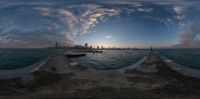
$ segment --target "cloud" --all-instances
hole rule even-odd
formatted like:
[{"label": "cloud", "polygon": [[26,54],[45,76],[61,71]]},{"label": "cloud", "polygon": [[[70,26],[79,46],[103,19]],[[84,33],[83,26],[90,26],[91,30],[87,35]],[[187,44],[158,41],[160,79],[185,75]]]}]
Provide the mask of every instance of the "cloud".
[{"label": "cloud", "polygon": [[142,6],[142,5],[139,1],[135,0],[102,0],[105,2],[113,4],[123,4],[125,5],[129,4],[137,6]]},{"label": "cloud", "polygon": [[[180,23],[184,23],[181,27],[181,31],[183,31],[179,34],[178,43],[172,47],[185,48],[200,48],[200,26],[199,21],[200,21],[199,17],[200,6],[199,8],[200,1],[196,0],[147,0],[140,0],[140,4],[142,1],[142,5],[140,7],[136,7],[138,11],[143,12],[148,10],[143,9],[146,7],[148,7],[146,3],[153,4],[160,6],[162,6],[162,8],[168,9],[169,12],[170,10],[171,17],[166,18],[162,18],[162,14],[158,17],[148,16],[148,18],[151,18],[159,21],[165,23],[169,28],[169,24],[178,22],[178,25],[180,21]],[[129,2],[138,2],[135,0],[107,0],[110,2],[117,4],[132,4]],[[154,9],[152,10],[157,10],[158,9]],[[150,13],[151,11],[151,10],[149,11]]]},{"label": "cloud", "polygon": [[153,8],[138,8],[138,11],[145,12],[149,12],[153,11]]},{"label": "cloud", "polygon": [[39,13],[44,16],[48,16],[52,14],[53,11],[51,10],[54,10],[48,7],[34,7],[36,8],[32,8],[41,12]]},{"label": "cloud", "polygon": [[[182,20],[188,16],[184,16],[185,13],[190,6],[198,7],[199,2],[187,2],[189,1],[182,2],[182,0],[120,0],[104,0],[103,2],[86,0],[87,1],[83,1],[53,0],[36,0],[32,1],[22,0],[14,1],[16,0],[2,0],[0,3],[0,43],[1,46],[22,46],[26,47],[31,46],[37,47],[49,45],[59,41],[70,45],[75,43],[74,36],[85,35],[83,34],[89,33],[92,28],[96,26],[100,23],[105,21],[112,17],[119,16],[127,12],[130,17],[134,17],[133,14],[134,13],[140,17],[148,15],[150,19],[155,19],[167,24],[169,23],[175,23],[176,20]],[[198,35],[188,30],[181,33],[180,38],[180,46],[188,42],[194,42],[198,43]],[[159,16],[152,12],[159,10],[152,7],[152,5],[158,5],[164,8],[168,8],[172,11],[172,15],[168,16],[162,14],[167,12],[158,11]],[[190,34],[195,36],[187,38]],[[187,28],[192,28],[195,26],[193,25]],[[138,12],[143,13],[142,15],[138,14]],[[112,38],[112,36],[108,37],[107,38]],[[193,31],[197,31],[194,28]]]},{"label": "cloud", "polygon": [[174,6],[173,9],[177,14],[182,14],[184,12],[185,8],[186,7],[180,6]]},{"label": "cloud", "polygon": [[99,21],[105,21],[106,18],[104,17],[111,17],[119,14],[120,12],[120,10],[113,9],[103,8],[97,8],[99,9],[89,10],[84,13],[83,14],[79,19],[82,24],[82,26],[80,30],[80,32],[86,33],[90,28],[95,26],[95,25],[99,23]]},{"label": "cloud", "polygon": [[110,35],[108,35],[104,37],[107,39],[111,39],[113,37]]},{"label": "cloud", "polygon": [[181,25],[184,30],[181,34],[180,32],[179,39],[179,43],[173,46],[173,47],[182,48],[200,48],[200,26],[199,22],[200,20],[199,18],[194,18],[193,20],[188,23],[183,24]]},{"label": "cloud", "polygon": [[58,29],[47,29],[45,28],[43,29],[31,31],[26,31],[17,29],[13,29],[7,32],[4,32],[5,36],[1,37],[0,38],[1,39],[5,42],[1,42],[2,44],[2,46],[9,47],[12,45],[13,46],[30,47],[47,46],[49,46],[55,43],[55,41],[65,41],[65,34],[63,33]]},{"label": "cloud", "polygon": [[100,22],[106,20],[106,17],[110,17],[120,14],[119,10],[111,8],[105,8],[100,5],[96,4],[83,4],[79,5],[75,4],[60,3],[65,5],[58,5],[54,2],[47,2],[42,4],[38,2],[27,2],[29,3],[21,2],[14,2],[11,4],[8,2],[1,2],[4,6],[0,8],[1,12],[0,13],[0,21],[1,19],[0,27],[1,31],[0,36],[0,41],[1,41],[0,45],[6,47],[14,47],[18,46],[25,47],[39,47],[44,46],[51,45],[56,42],[62,42],[66,44],[74,44],[75,42],[73,38],[77,35],[82,35],[88,32],[88,30],[95,26]]},{"label": "cloud", "polygon": [[180,5],[182,6],[178,5],[173,6],[172,8],[176,14],[176,16],[175,14],[176,19],[181,20],[185,18],[185,15],[184,15],[186,11],[187,7],[187,6]]}]

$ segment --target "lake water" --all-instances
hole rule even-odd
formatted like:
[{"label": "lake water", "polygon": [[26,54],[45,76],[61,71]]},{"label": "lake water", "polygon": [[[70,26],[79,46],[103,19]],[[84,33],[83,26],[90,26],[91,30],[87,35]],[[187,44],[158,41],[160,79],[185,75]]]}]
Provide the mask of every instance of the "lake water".
[{"label": "lake water", "polygon": [[161,49],[157,51],[159,52],[159,53],[164,56],[174,61],[175,62],[184,66],[191,67],[191,68],[200,69],[200,49]]},{"label": "lake water", "polygon": [[48,49],[0,49],[0,68],[1,70],[16,69],[24,67],[32,64],[39,61],[44,58],[48,56],[52,51],[53,50]]},{"label": "lake water", "polygon": [[99,53],[93,54],[94,53],[89,53],[85,56],[77,58],[73,58],[72,60],[76,61],[81,65],[87,67],[91,67],[97,69],[114,69],[123,68],[131,65],[137,62],[141,59],[146,55],[147,55],[149,51],[147,50],[103,50],[103,53]]},{"label": "lake water", "polygon": [[[83,66],[99,69],[117,69],[126,67],[131,65],[137,62],[150,52],[147,50],[103,50],[103,53],[97,53],[95,54],[91,53],[87,53],[87,55],[82,57],[74,58],[72,60],[76,61]],[[14,69],[21,68],[32,64],[39,61],[44,58],[48,56],[54,50],[48,49],[0,49],[0,68],[1,70]],[[177,63],[182,64],[180,65],[186,66],[197,69],[200,69],[200,49],[160,49],[158,50],[157,50],[160,54],[172,60]]]}]

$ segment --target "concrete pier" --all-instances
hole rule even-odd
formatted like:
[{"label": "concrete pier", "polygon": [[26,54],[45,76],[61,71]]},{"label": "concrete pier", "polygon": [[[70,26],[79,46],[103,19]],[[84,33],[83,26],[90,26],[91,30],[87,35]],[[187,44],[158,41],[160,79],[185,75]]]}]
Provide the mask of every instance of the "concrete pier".
[{"label": "concrete pier", "polygon": [[[98,98],[102,99],[107,98],[147,98],[158,99],[162,98],[167,99],[196,99],[200,98],[200,80],[196,78],[190,77],[182,74],[172,69],[168,65],[161,57],[156,51],[152,50],[147,57],[143,58],[141,61],[134,65],[130,68],[121,69],[117,70],[97,70],[89,68],[81,69],[80,70],[81,66],[77,67],[72,67],[68,64],[70,59],[63,55],[61,50],[57,54],[54,58],[43,66],[40,71],[33,73],[34,77],[33,81],[14,80],[10,81],[2,81],[0,87],[3,89],[7,88],[7,94],[3,93],[5,91],[0,89],[0,94],[4,98],[11,98],[9,95],[13,94],[14,91],[16,96],[11,99],[27,99],[25,98],[33,99],[60,98]],[[4,82],[6,82],[7,86],[5,86]]]}]

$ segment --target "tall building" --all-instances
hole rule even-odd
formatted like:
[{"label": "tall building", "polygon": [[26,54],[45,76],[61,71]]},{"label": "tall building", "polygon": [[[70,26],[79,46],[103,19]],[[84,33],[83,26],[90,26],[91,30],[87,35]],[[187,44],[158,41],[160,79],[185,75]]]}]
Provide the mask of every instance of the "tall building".
[{"label": "tall building", "polygon": [[97,49],[99,49],[99,46],[97,46]]},{"label": "tall building", "polygon": [[90,46],[90,49],[92,49],[92,46]]},{"label": "tall building", "polygon": [[59,43],[59,47],[62,47],[61,43]]},{"label": "tall building", "polygon": [[56,42],[55,47],[56,48],[58,48],[59,44],[60,43]]},{"label": "tall building", "polygon": [[85,43],[85,48],[88,48],[88,43]]},{"label": "tall building", "polygon": [[101,49],[104,49],[103,45],[102,47],[101,45]]}]

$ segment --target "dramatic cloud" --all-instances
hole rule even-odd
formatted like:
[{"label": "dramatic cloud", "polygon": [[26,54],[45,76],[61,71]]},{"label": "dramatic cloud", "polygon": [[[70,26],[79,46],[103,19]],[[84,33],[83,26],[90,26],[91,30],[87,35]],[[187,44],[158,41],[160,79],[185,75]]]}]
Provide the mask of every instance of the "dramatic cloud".
[{"label": "dramatic cloud", "polygon": [[99,8],[97,9],[89,10],[84,13],[83,14],[79,19],[82,24],[82,26],[80,30],[80,32],[86,33],[90,28],[95,26],[95,25],[99,23],[99,21],[105,21],[106,18],[104,17],[111,17],[119,14],[120,12],[120,11],[113,9]]},{"label": "dramatic cloud", "polygon": [[178,44],[173,47],[184,48],[200,48],[200,26],[199,22],[200,20],[199,18],[197,19],[192,19],[194,20],[189,23],[181,25],[183,26],[181,27],[185,30],[181,33],[180,32],[179,40],[179,44]]},{"label": "dramatic cloud", "polygon": [[79,5],[75,4],[72,5],[67,3],[63,3],[63,5],[58,5],[55,3],[50,2],[43,4],[38,3],[40,2],[27,2],[29,3],[13,2],[11,5],[10,2],[1,2],[3,6],[0,9],[1,10],[0,17],[1,22],[0,27],[1,31],[0,35],[1,47],[14,47],[18,46],[25,47],[33,47],[48,46],[52,45],[56,42],[61,42],[70,45],[74,44],[74,39],[72,38],[76,35],[82,35],[88,31],[92,27],[93,27],[101,21],[106,21],[107,17],[111,17],[119,14],[120,12],[119,10],[110,8],[103,8],[97,4],[83,4]]},{"label": "dramatic cloud", "polygon": [[[191,10],[189,11],[179,11],[184,14],[185,14],[185,17],[183,21],[180,25],[180,26],[182,30],[182,31],[179,36],[179,40],[178,44],[174,45],[174,47],[183,48],[200,48],[200,22],[199,24],[200,20],[200,17],[199,12],[200,14],[200,9],[197,7],[193,6],[193,9],[189,8],[187,8]],[[186,10],[188,9],[183,9]]]},{"label": "dramatic cloud", "polygon": [[[188,0],[128,0],[102,0],[101,2],[97,0],[47,0],[36,0],[32,1],[26,0],[0,0],[0,47],[37,47],[48,46],[52,45],[56,42],[61,42],[68,45],[72,45],[76,42],[73,37],[83,35],[87,33],[91,33],[91,30],[100,23],[108,20],[115,17],[125,17],[123,16],[146,18],[159,21],[168,26],[172,24],[178,23],[180,21],[186,24],[190,21],[189,26],[188,25],[189,30],[184,31],[180,35],[179,43],[176,47],[191,45],[196,48],[199,43],[199,23],[198,25],[199,20],[191,18],[187,19],[191,14],[187,14],[186,11],[192,7],[198,10],[200,9],[198,6],[200,3],[196,1],[187,2]],[[108,36],[104,38],[111,38],[111,36]]]}]

